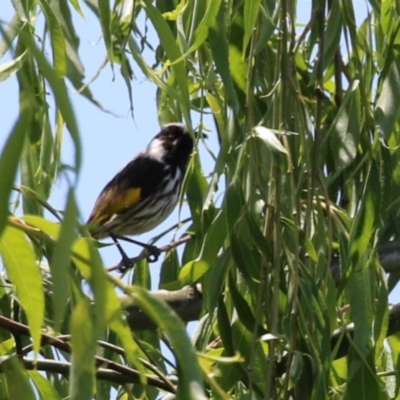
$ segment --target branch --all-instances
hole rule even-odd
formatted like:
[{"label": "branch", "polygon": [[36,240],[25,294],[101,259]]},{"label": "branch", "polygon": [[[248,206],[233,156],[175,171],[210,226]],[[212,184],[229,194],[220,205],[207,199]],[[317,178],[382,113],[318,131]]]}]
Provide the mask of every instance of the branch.
[{"label": "branch", "polygon": [[[345,327],[339,328],[334,331],[331,338],[331,346],[332,350],[338,343],[340,339],[341,340],[336,354],[335,359],[341,358],[347,355],[348,352],[351,345],[351,340],[353,335],[354,329],[354,324],[352,323]],[[388,326],[386,336],[387,337],[400,332],[400,303],[390,306]],[[347,334],[343,335],[344,331]]]},{"label": "branch", "polygon": [[[152,294],[165,301],[185,323],[188,322],[198,320],[203,307],[202,294],[197,289],[195,285],[191,286],[186,286],[177,291],[173,291],[161,290],[152,292]],[[132,299],[128,296],[120,296],[122,303],[128,312],[127,321],[132,331],[145,330],[155,330],[157,327],[152,321],[139,307],[135,306]]]},{"label": "branch", "polygon": [[[339,328],[334,331],[331,338],[331,351],[338,345],[337,351],[334,358],[335,360],[346,356],[348,353],[351,346],[351,343],[354,331],[354,324],[352,323],[344,327]],[[389,314],[388,329],[387,327],[386,337],[388,337],[399,332],[400,332],[400,303],[390,306]],[[280,361],[276,363],[276,373],[280,376],[286,373],[286,365],[288,360],[288,356],[286,355]]]},{"label": "branch", "polygon": [[[171,242],[168,244],[159,248],[160,252],[166,252],[188,241],[192,238],[192,235],[186,235],[179,239]],[[129,258],[129,260],[132,264],[133,265],[138,262],[148,257],[148,255],[145,250],[142,253],[135,257]],[[108,273],[109,272],[122,269],[120,268],[124,266],[122,261],[114,265],[107,268]]]},{"label": "branch", "polygon": [[[380,263],[385,272],[389,273],[396,272],[400,272],[400,240],[396,240],[379,246],[377,249]],[[337,284],[339,284],[341,277],[339,258],[335,258],[331,263],[330,268],[334,282]]]},{"label": "branch", "polygon": [[[177,314],[184,322],[188,322],[198,320],[202,309],[202,296],[195,286],[187,286],[177,291],[169,291],[163,290],[151,292],[166,302]],[[379,260],[384,270],[389,273],[392,272],[400,271],[400,240],[387,243],[378,247]],[[146,330],[155,330],[156,327],[149,317],[145,314],[137,307],[132,304],[132,300],[126,296],[121,296],[121,300],[126,307],[129,314],[127,319],[130,327],[133,331]],[[339,259],[335,258],[331,263],[330,269],[334,280],[337,285],[340,281],[341,277]],[[167,251],[189,240],[192,236],[185,236],[178,240],[170,243],[159,250]],[[145,254],[135,257],[130,260],[136,261],[145,258]],[[110,270],[118,269],[120,265],[118,264],[108,269]]]},{"label": "branch", "polygon": [[[108,371],[110,370],[123,376],[125,380],[131,383],[140,383],[140,373],[132,368],[122,365],[100,356],[96,356],[95,361],[96,365],[102,365],[103,368],[97,370],[103,373],[106,366]],[[0,316],[0,326],[13,334],[26,336],[30,337],[29,327],[25,325],[2,316]],[[42,345],[50,345],[55,348],[64,352],[71,353],[71,348],[69,344],[57,338],[44,333],[41,333],[41,341]],[[169,392],[174,393],[176,388],[153,376],[146,375],[147,383],[150,385]],[[70,363],[64,363],[64,367],[57,366],[53,363],[51,368],[60,368],[65,373],[66,369],[70,367]],[[117,377],[117,375],[109,373],[105,375],[111,379],[113,377]],[[43,362],[42,365],[44,367]]]},{"label": "branch", "polygon": [[[51,360],[47,359],[41,360],[36,360],[29,358],[23,358],[22,362],[26,370],[36,370],[60,374],[66,378],[68,378],[70,371],[71,363],[66,361]],[[99,368],[96,372],[97,379],[109,381],[115,383],[121,384],[132,383],[132,379],[129,377],[122,374],[109,369]],[[1,363],[0,365],[0,372],[1,370]]]}]

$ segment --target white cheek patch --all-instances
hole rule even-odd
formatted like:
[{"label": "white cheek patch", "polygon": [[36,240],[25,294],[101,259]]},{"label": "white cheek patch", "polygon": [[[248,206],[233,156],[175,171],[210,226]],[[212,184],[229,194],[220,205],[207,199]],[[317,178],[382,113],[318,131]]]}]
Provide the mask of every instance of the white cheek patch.
[{"label": "white cheek patch", "polygon": [[166,151],[160,139],[156,139],[152,140],[148,147],[146,151],[147,155],[154,159],[159,161],[163,161],[164,157],[165,157]]}]

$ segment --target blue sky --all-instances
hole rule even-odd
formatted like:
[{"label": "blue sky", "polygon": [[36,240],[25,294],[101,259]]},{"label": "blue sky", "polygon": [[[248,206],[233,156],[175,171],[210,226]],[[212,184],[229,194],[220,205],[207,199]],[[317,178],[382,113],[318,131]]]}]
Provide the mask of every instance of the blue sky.
[{"label": "blue sky", "polygon": [[[101,102],[105,109],[109,110],[120,117],[103,112],[77,93],[72,90],[70,95],[76,114],[82,138],[83,152],[83,164],[76,193],[83,222],[88,217],[99,192],[112,176],[117,172],[134,156],[140,151],[159,130],[155,94],[156,87],[146,80],[141,72],[134,66],[135,77],[132,81],[134,112],[134,120],[130,115],[128,93],[124,82],[120,75],[117,67],[114,74],[107,65],[90,87],[95,98]],[[85,20],[76,15],[75,19],[76,29],[80,36],[81,44],[81,54],[86,71],[87,81],[93,77],[104,60],[106,53],[101,37],[101,31],[97,20],[90,11],[82,5],[85,15]],[[17,118],[19,106],[17,79],[13,77],[1,83],[0,98],[1,110],[0,149]],[[56,183],[51,199],[51,203],[56,209],[64,210],[67,183],[65,178]],[[157,229],[140,237],[141,241],[146,241],[178,221],[177,211]],[[105,264],[110,265],[118,261],[120,257],[114,246],[100,250]],[[311,0],[298,0],[298,21],[308,21]],[[203,168],[206,174],[213,170],[213,160],[201,146],[200,153]],[[73,146],[67,134],[63,154],[64,162],[71,163],[73,156]],[[2,1],[2,22],[8,21],[13,13],[11,1]],[[217,154],[218,148],[215,133],[211,131],[207,145]],[[357,16],[359,20],[365,13],[365,3],[356,1]],[[158,280],[159,264],[152,264],[154,288]],[[133,256],[139,252],[138,247],[123,244],[128,253]],[[397,288],[391,296],[391,301],[400,301],[400,292]],[[11,58],[6,55],[0,63],[8,62]],[[188,215],[184,207],[181,217]],[[159,244],[165,244],[168,239],[164,239]],[[198,121],[194,120],[194,127]]]}]

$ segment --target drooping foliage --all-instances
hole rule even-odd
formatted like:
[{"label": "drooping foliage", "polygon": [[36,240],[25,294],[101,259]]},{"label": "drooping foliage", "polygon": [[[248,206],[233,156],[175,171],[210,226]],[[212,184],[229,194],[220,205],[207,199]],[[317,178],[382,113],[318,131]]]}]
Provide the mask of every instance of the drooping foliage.
[{"label": "drooping foliage", "polygon": [[[386,338],[389,321],[388,295],[400,278],[394,267],[388,279],[381,264],[380,249],[399,237],[400,152],[399,117],[400,105],[400,10],[397,0],[370,1],[363,5],[347,0],[313,0],[307,22],[299,25],[296,14],[306,1],[265,0],[149,1],[12,0],[15,16],[0,24],[0,56],[12,54],[12,61],[0,64],[0,81],[18,79],[20,113],[0,155],[0,250],[5,272],[0,289],[0,394],[13,400],[22,389],[28,398],[59,399],[70,395],[72,399],[111,398],[157,398],[161,392],[173,392],[180,399],[222,398],[297,399],[351,398],[386,399],[399,397],[399,334]],[[188,230],[194,235],[181,252],[172,247],[163,257],[160,286],[175,291],[186,285],[201,283],[202,317],[191,341],[184,325],[163,301],[146,289],[150,268],[143,259],[134,285],[105,270],[95,244],[82,226],[75,189],[82,162],[82,138],[68,89],[74,87],[102,113],[101,100],[93,96],[79,55],[80,39],[75,22],[86,13],[94,13],[101,27],[108,67],[124,77],[127,89],[127,102],[132,102],[132,66],[139,68],[156,90],[159,123],[182,120],[190,127],[217,136],[220,145],[211,176],[203,176],[199,154],[193,156],[184,186],[192,218]],[[131,332],[117,287],[153,320],[158,332]],[[62,214],[53,208],[49,196],[61,173],[73,176],[66,191],[67,204]],[[62,164],[62,143],[69,134],[75,150],[71,165]],[[167,342],[174,356],[171,363],[161,349],[160,340]]]}]

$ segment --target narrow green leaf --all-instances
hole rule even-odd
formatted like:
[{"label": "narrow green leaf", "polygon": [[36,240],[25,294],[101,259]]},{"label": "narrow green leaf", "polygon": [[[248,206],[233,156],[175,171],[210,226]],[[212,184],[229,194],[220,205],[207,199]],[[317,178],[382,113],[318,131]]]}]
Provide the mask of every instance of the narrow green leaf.
[{"label": "narrow green leaf", "polygon": [[375,367],[373,360],[373,353],[372,350],[362,359],[356,354],[350,353],[348,362],[349,364],[349,370],[347,378],[347,382],[345,398],[350,399],[359,398],[365,400],[375,400],[380,399],[380,389],[378,377],[376,376]]},{"label": "narrow green leaf", "polygon": [[229,46],[227,33],[228,29],[227,16],[227,5],[223,2],[221,6],[214,25],[209,31],[208,41],[210,45],[217,72],[218,72],[222,79],[227,96],[228,103],[232,108],[234,114],[237,118],[239,111],[239,102],[230,71],[229,58]]},{"label": "narrow green leaf", "polygon": [[[220,335],[224,346],[224,351],[225,355],[232,356],[236,354],[238,349],[235,346],[233,340],[233,332],[227,311],[225,303],[220,295],[217,309],[218,329]],[[221,377],[217,379],[218,383],[228,391],[242,379],[244,383],[248,383],[248,376],[239,365],[235,363],[232,365],[220,365],[219,368],[221,371]]]},{"label": "narrow green leaf", "polygon": [[104,333],[105,323],[107,316],[107,297],[112,290],[110,282],[107,281],[107,276],[105,271],[98,251],[95,247],[93,239],[89,238],[81,237],[76,239],[72,247],[73,254],[72,258],[75,264],[81,272],[90,285],[93,294],[94,302],[94,312],[95,318],[93,321],[93,328],[97,339],[100,339]]},{"label": "narrow green leaf", "polygon": [[52,46],[53,55],[53,59],[55,70],[59,77],[65,76],[67,69],[66,42],[62,28],[59,22],[50,5],[47,1],[43,0],[38,0],[41,8],[45,15],[46,21],[48,25]]},{"label": "narrow green leaf", "polygon": [[24,233],[17,229],[12,227],[7,227],[4,232],[0,240],[0,251],[8,277],[15,286],[16,293],[20,303],[27,316],[28,323],[33,342],[33,350],[38,355],[41,344],[41,332],[44,315],[44,293],[42,283],[42,276],[36,261],[36,257],[33,249],[31,245],[28,241]]},{"label": "narrow green leaf", "polygon": [[[385,350],[385,342],[388,330],[389,318],[388,295],[388,291],[385,283],[378,286],[377,301],[376,306],[374,310],[375,314],[373,328],[375,344],[375,362],[376,364],[380,363],[385,364],[385,361],[381,359],[382,354]],[[382,279],[387,280],[383,273],[381,276]],[[382,365],[383,368],[386,368],[386,365]]]},{"label": "narrow green leaf", "polygon": [[26,54],[26,51],[14,59],[8,62],[1,65],[0,66],[0,82],[1,82],[7,79],[12,75],[17,72],[24,62],[27,52]]},{"label": "narrow green leaf", "polygon": [[260,139],[267,147],[268,150],[277,151],[282,153],[287,154],[287,150],[285,148],[281,143],[273,132],[269,129],[262,126],[257,126],[253,128],[253,131],[256,138]]},{"label": "narrow green leaf", "polygon": [[22,152],[25,136],[26,123],[30,120],[30,114],[28,109],[23,109],[18,120],[6,142],[0,156],[0,194],[1,192],[0,201],[0,236],[6,225],[9,212],[8,203],[10,195],[16,174],[20,157]]},{"label": "narrow green leaf", "polygon": [[398,121],[400,110],[400,104],[398,100],[400,97],[400,57],[397,57],[391,65],[387,74],[384,79],[381,92],[377,100],[375,115],[379,128],[385,138],[388,138],[392,131],[394,124]]},{"label": "narrow green leaf", "polygon": [[243,14],[244,18],[244,25],[243,48],[243,58],[247,58],[246,55],[246,50],[256,25],[257,18],[260,10],[260,6],[261,2],[260,0],[244,0],[244,10]]},{"label": "narrow green leaf", "polygon": [[186,285],[192,284],[196,282],[207,272],[210,267],[209,263],[208,263],[203,260],[195,260],[188,263],[182,267],[179,273],[178,280],[174,282],[170,282],[162,286],[163,289],[176,290]]},{"label": "narrow green leaf", "polygon": [[176,281],[178,278],[180,266],[177,249],[175,248],[169,251],[164,258],[160,272],[160,287],[170,282]]},{"label": "narrow green leaf", "polygon": [[49,221],[44,218],[39,216],[29,215],[25,215],[23,218],[26,223],[41,230],[42,231],[47,235],[52,238],[52,239],[57,240],[60,232],[61,227],[59,223],[54,223],[56,222]]},{"label": "narrow green leaf", "polygon": [[329,14],[327,18],[325,35],[324,54],[324,65],[329,66],[333,61],[333,59],[340,45],[340,40],[342,32],[342,13],[339,2],[333,2],[330,8]]},{"label": "narrow green leaf", "polygon": [[25,7],[26,7],[25,3],[20,0],[12,0],[12,4],[19,18],[22,22],[26,23],[30,20],[29,19],[27,15]]},{"label": "narrow green leaf", "polygon": [[[119,342],[124,349],[126,353],[127,358],[132,365],[137,369],[140,374],[141,383],[146,384],[145,373],[147,372],[139,358],[144,356],[133,338],[132,331],[130,330],[125,318],[122,317],[120,303],[114,292],[109,292],[107,297],[109,300],[107,311],[107,315],[109,316],[108,325],[113,332],[117,335]],[[111,298],[112,302],[109,302]]]},{"label": "narrow green leaf", "polygon": [[[229,289],[233,302],[236,311],[240,320],[243,325],[249,332],[254,333],[255,325],[256,320],[253,311],[250,306],[239,291],[237,287],[237,283],[233,279],[230,273],[229,280]],[[257,336],[263,335],[266,331],[261,326],[257,326]]]},{"label": "narrow green leaf", "polygon": [[90,305],[88,299],[82,298],[73,310],[71,320],[71,337],[72,353],[70,377],[70,392],[71,400],[91,400],[93,394],[95,379],[95,362],[94,358],[96,354],[97,342],[90,312]]},{"label": "narrow green leaf", "polygon": [[150,290],[151,288],[151,277],[149,265],[146,259],[144,259],[139,261],[139,262],[135,264],[134,274],[132,280],[132,284],[135,284],[142,287]]},{"label": "narrow green leaf", "polygon": [[[160,40],[161,44],[167,55],[168,59],[172,62],[176,61],[182,54],[178,46],[169,26],[158,9],[152,5],[151,0],[144,0],[145,8],[148,16],[152,22]],[[190,113],[189,92],[187,78],[187,72],[183,62],[182,61],[172,65],[174,73],[174,78],[178,85],[181,96],[180,106],[186,122],[189,126],[191,120]]]},{"label": "narrow green leaf", "polygon": [[193,221],[193,224],[197,233],[195,240],[201,239],[205,229],[204,222],[202,218],[203,200],[205,194],[208,187],[208,184],[202,172],[198,155],[195,155],[190,161],[182,187],[181,202],[183,201],[183,194],[186,193]]},{"label": "narrow green leaf", "polygon": [[357,270],[350,276],[347,289],[349,294],[352,320],[354,323],[354,343],[360,353],[364,354],[368,351],[368,347],[372,345],[371,341],[373,330],[373,322],[374,318],[373,301],[371,294],[370,275],[368,267],[371,263],[372,260],[367,261],[365,256],[359,260],[359,265],[356,266]]},{"label": "narrow green leaf", "polygon": [[23,392],[23,400],[34,400],[36,399],[31,385],[30,384],[26,373],[23,369],[20,362],[17,357],[10,357],[1,357],[0,361],[0,365],[6,381],[8,394],[8,399],[20,399]]},{"label": "narrow green leaf", "polygon": [[70,263],[70,258],[72,245],[76,237],[76,232],[78,212],[72,188],[70,189],[68,195],[66,209],[64,215],[64,220],[62,224],[58,240],[54,248],[50,264],[52,277],[53,293],[52,297],[54,310],[54,328],[57,332],[63,319],[65,310],[67,305],[68,293],[69,289],[66,283],[68,280],[68,274]]},{"label": "narrow green leaf", "polygon": [[79,131],[73,109],[64,80],[60,78],[54,69],[50,65],[41,51],[37,47],[31,35],[24,31],[20,33],[26,45],[35,58],[39,66],[44,77],[48,80],[55,97],[57,106],[59,109],[66,123],[69,133],[70,133],[75,146],[75,166],[76,172],[79,172],[81,165],[81,159],[82,155],[80,136]]},{"label": "narrow green leaf", "polygon": [[194,38],[195,39],[189,38],[191,42],[189,49],[177,59],[171,62],[172,65],[184,60],[193,52],[199,48],[204,42],[207,38],[210,27],[215,24],[216,17],[220,8],[221,0],[208,0],[206,10],[199,23],[195,31]]},{"label": "narrow green leaf", "polygon": [[213,265],[220,249],[223,244],[225,240],[227,235],[226,228],[226,215],[225,208],[222,208],[217,215],[211,224],[205,236],[202,249],[199,258],[202,259],[211,265]]},{"label": "narrow green leaf", "polygon": [[178,361],[178,369],[179,373],[178,390],[176,396],[176,400],[181,400],[194,399],[199,400],[206,399],[204,392],[202,374],[197,359],[195,351],[189,339],[183,323],[169,306],[159,299],[140,287],[133,286],[130,290],[136,303],[157,325],[160,329],[166,333],[170,341],[176,357]]},{"label": "narrow green leaf", "polygon": [[234,364],[220,364],[218,367],[219,374],[216,376],[216,380],[221,387],[228,393],[234,388],[237,383],[241,381],[246,382],[247,380],[243,372],[242,368],[236,363]]},{"label": "narrow green leaf", "polygon": [[101,27],[108,57],[111,64],[113,63],[114,59],[114,55],[112,42],[111,25],[111,19],[110,0],[98,0],[98,10],[100,19]]},{"label": "narrow green leaf", "polygon": [[245,202],[243,194],[241,190],[240,184],[236,178],[230,184],[226,196],[226,212],[227,232],[232,233],[241,215]]},{"label": "narrow green leaf", "polygon": [[245,278],[249,281],[253,280],[255,281],[259,281],[260,275],[260,254],[248,248],[241,238],[239,238],[237,232],[233,232],[230,237],[231,245],[231,250],[234,261],[237,266]]},{"label": "narrow green leaf", "polygon": [[250,366],[252,373],[252,383],[253,381],[255,392],[256,390],[260,396],[264,392],[266,387],[265,372],[267,369],[267,361],[263,347],[265,345],[258,341],[254,344],[254,338],[253,333],[248,331],[238,318],[232,325],[232,338],[235,348],[245,359],[244,363],[239,364],[244,373],[247,373],[246,366]]},{"label": "narrow green leaf", "polygon": [[234,82],[237,86],[243,93],[242,94],[246,93],[247,77],[247,72],[248,68],[247,63],[242,60],[242,53],[240,49],[233,44],[229,44],[229,68],[231,76]]},{"label": "narrow green leaf", "polygon": [[210,269],[205,276],[205,281],[203,281],[203,286],[202,290],[204,299],[204,302],[209,313],[209,315],[213,315],[213,311],[217,305],[218,300],[221,295],[226,275],[228,271],[230,266],[232,266],[232,259],[230,249],[226,249],[224,253],[217,258],[215,262],[211,264],[211,268]]},{"label": "narrow green leaf", "polygon": [[171,85],[169,85],[163,80],[159,77],[157,73],[154,69],[147,65],[146,61],[143,58],[140,50],[135,40],[131,36],[128,41],[129,45],[129,48],[136,63],[140,68],[144,75],[160,89],[168,96],[178,102],[181,100],[181,96],[178,90]]},{"label": "narrow green leaf", "polygon": [[343,168],[351,164],[357,155],[357,149],[360,139],[360,124],[359,120],[360,114],[360,108],[359,81],[355,80],[346,94],[342,104],[338,112],[335,116],[334,120],[325,137],[325,139],[330,136],[331,144],[333,149],[337,167],[336,175],[340,173]]},{"label": "narrow green leaf", "polygon": [[[399,381],[400,377],[400,334],[398,333],[390,336],[387,338],[387,342],[390,347],[391,352],[394,371],[396,374],[397,382]],[[399,396],[399,392],[400,390],[399,385],[397,385],[397,397]]]},{"label": "narrow green leaf", "polygon": [[28,375],[31,379],[39,395],[41,400],[62,400],[62,397],[58,394],[50,380],[46,379],[42,374],[37,371],[27,371]]},{"label": "narrow green leaf", "polygon": [[[61,155],[59,154],[59,150],[54,144],[54,139],[52,129],[48,120],[43,125],[43,128],[41,138],[40,152],[38,161],[36,177],[38,185],[37,184],[37,189],[46,199],[49,198],[54,184],[57,178],[58,173],[58,169],[61,163]],[[62,129],[64,122],[59,113],[57,113],[57,130]],[[38,157],[37,153],[33,156]]]},{"label": "narrow green leaf", "polygon": [[[95,317],[92,328],[97,339],[100,339],[104,333],[105,324],[107,324],[117,335],[122,347],[125,349],[127,357],[140,373],[143,379],[145,371],[143,365],[139,360],[139,352],[138,347],[132,338],[132,334],[122,314],[121,303],[114,290],[109,280],[103,267],[100,257],[92,239],[85,238],[81,237],[76,240],[73,246],[73,251],[72,260],[84,277],[90,283],[94,298],[94,308],[93,310]],[[118,285],[119,281],[115,279],[115,283]]]},{"label": "narrow green leaf", "polygon": [[74,8],[82,18],[85,18],[85,16],[80,6],[79,1],[80,0],[70,0],[68,1],[72,4]]},{"label": "narrow green leaf", "polygon": [[303,370],[303,357],[301,353],[296,351],[293,355],[292,362],[290,366],[289,377],[289,389],[291,389],[295,386],[299,379]]},{"label": "narrow green leaf", "polygon": [[18,14],[14,14],[9,23],[6,29],[2,29],[0,26],[0,31],[3,37],[0,43],[0,59],[7,53],[13,41],[17,36],[21,28],[23,21],[19,18]]},{"label": "narrow green leaf", "polygon": [[380,200],[380,191],[375,189],[380,187],[379,182],[379,171],[374,162],[372,164],[365,183],[365,188],[361,198],[361,202],[350,233],[351,259],[354,267],[365,253],[370,241],[374,234],[379,222]]}]

